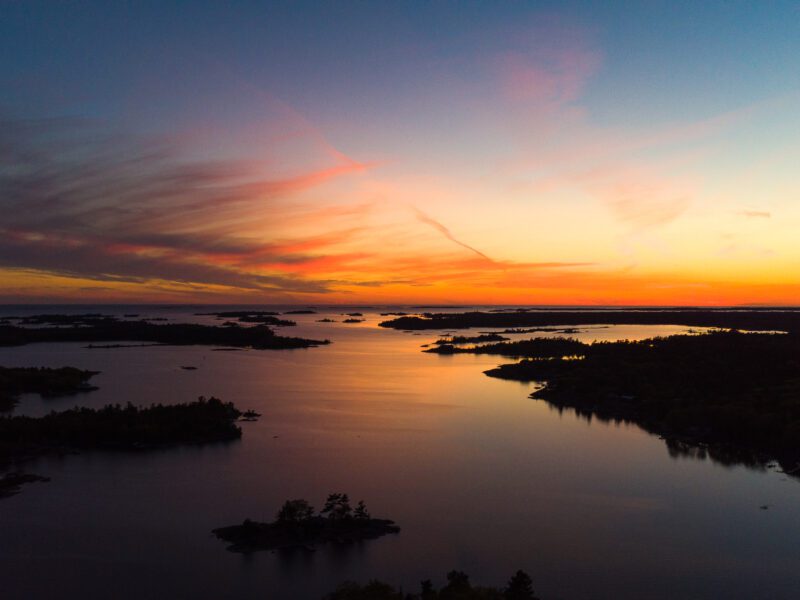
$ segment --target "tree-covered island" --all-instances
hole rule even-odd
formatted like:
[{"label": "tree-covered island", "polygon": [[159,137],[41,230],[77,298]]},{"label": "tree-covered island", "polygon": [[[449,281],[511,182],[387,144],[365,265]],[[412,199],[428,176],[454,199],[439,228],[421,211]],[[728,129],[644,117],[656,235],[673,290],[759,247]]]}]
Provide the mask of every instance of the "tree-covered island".
[{"label": "tree-covered island", "polygon": [[301,548],[308,549],[316,545],[326,543],[353,543],[376,538],[401,531],[392,520],[373,518],[361,500],[354,509],[347,494],[333,493],[328,496],[323,508],[318,514],[305,499],[287,500],[279,510],[273,522],[265,523],[245,519],[241,524],[213,529],[212,534],[229,544],[228,549],[233,552],[248,553],[260,550],[271,550]]}]

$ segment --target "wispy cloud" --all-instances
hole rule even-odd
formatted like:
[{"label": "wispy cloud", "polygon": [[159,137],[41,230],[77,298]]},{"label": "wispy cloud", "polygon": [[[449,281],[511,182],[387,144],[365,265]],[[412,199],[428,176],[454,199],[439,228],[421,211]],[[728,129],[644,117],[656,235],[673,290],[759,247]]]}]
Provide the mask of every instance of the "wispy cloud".
[{"label": "wispy cloud", "polygon": [[491,258],[475,248],[459,240],[451,233],[449,229],[439,222],[435,220],[417,208],[414,209],[417,219],[421,222],[429,225],[442,234],[446,238],[456,244],[474,253],[489,262],[493,262]]}]

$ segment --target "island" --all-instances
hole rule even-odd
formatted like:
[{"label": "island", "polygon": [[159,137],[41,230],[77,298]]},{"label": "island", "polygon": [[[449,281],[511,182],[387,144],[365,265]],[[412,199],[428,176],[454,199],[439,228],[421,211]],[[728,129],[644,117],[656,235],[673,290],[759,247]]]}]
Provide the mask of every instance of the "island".
[{"label": "island", "polygon": [[616,324],[651,325],[661,324],[736,329],[800,332],[800,309],[793,307],[778,308],[714,309],[680,308],[640,308],[628,310],[589,309],[571,310],[515,310],[511,312],[478,311],[457,313],[425,313],[419,316],[403,316],[378,323],[383,327],[406,330],[485,328],[513,328],[547,326],[567,326],[597,324],[607,325]]},{"label": "island", "polygon": [[193,402],[172,405],[154,404],[148,407],[138,407],[130,403],[124,405],[108,405],[99,409],[81,407],[59,412],[52,412],[42,417],[14,416],[0,417],[0,460],[30,455],[79,450],[145,450],[183,444],[203,444],[235,440],[241,437],[243,431],[235,424],[243,414],[233,404],[214,397],[201,397]]},{"label": "island", "polygon": [[229,544],[227,549],[233,552],[248,553],[263,550],[311,549],[315,545],[327,543],[343,544],[363,541],[399,532],[400,528],[391,520],[373,518],[362,500],[352,509],[348,494],[332,493],[328,497],[320,513],[316,514],[314,508],[304,499],[287,500],[279,510],[273,522],[265,523],[245,519],[242,524],[218,528],[211,531],[215,536]]},{"label": "island", "polygon": [[488,354],[512,357],[525,357],[548,358],[571,356],[583,353],[588,345],[570,338],[532,338],[532,339],[481,345],[468,347],[459,347],[450,342],[445,341],[437,346],[423,351],[428,353],[449,354],[463,353],[480,354]]},{"label": "island", "polygon": [[564,338],[541,338],[466,348],[450,348],[448,352],[484,353],[527,358],[519,362],[501,365],[485,372],[491,377],[544,383],[530,396],[546,401],[560,410],[571,409],[589,418],[630,422],[666,439],[671,452],[708,456],[720,462],[763,466],[776,459],[786,472],[797,473],[800,459],[800,334],[748,333],[721,330],[697,335],[678,335],[635,341],[601,342],[590,344]]},{"label": "island", "polygon": [[474,344],[486,342],[494,342],[507,341],[509,338],[503,336],[495,333],[488,333],[475,336],[452,336],[439,339],[433,342],[433,344],[438,345],[470,344]]},{"label": "island", "polygon": [[89,383],[90,379],[99,372],[78,369],[73,367],[51,368],[14,368],[0,367],[0,412],[11,410],[17,404],[19,395],[25,393],[37,393],[44,397],[52,397],[76,394],[98,389]]},{"label": "island", "polygon": [[[281,319],[277,317],[278,313],[271,311],[222,311],[224,312],[194,313],[198,316],[215,316],[218,320],[227,319],[237,319],[237,321],[244,323],[258,323],[266,325],[279,326],[283,327],[288,326],[295,326],[296,322],[291,320]],[[234,321],[227,321],[224,325],[235,325]]]},{"label": "island", "polygon": [[149,320],[126,321],[108,317],[90,319],[68,325],[29,327],[18,325],[0,325],[0,346],[14,346],[42,342],[111,342],[130,341],[154,343],[168,345],[204,345],[262,349],[281,349],[306,348],[329,344],[329,340],[318,340],[280,336],[267,326],[260,324],[249,327],[236,327],[216,326],[186,323],[154,323]]},{"label": "island", "polygon": [[194,402],[171,405],[154,404],[148,407],[138,407],[129,403],[125,405],[108,405],[99,409],[77,408],[60,412],[52,412],[43,417],[13,416],[0,416],[0,469],[10,471],[0,479],[0,498],[15,494],[22,484],[48,479],[19,471],[19,465],[28,460],[50,454],[62,454],[83,451],[147,451],[179,445],[194,445],[229,442],[239,439],[243,433],[236,423],[240,420],[254,421],[259,415],[253,411],[242,412],[231,403],[212,397],[201,397]]}]

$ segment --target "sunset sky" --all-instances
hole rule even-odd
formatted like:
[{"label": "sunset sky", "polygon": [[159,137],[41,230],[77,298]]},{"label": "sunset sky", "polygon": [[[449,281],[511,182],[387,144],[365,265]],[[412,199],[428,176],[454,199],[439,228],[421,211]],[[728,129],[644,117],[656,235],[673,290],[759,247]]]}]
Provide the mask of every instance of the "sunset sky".
[{"label": "sunset sky", "polygon": [[800,304],[800,2],[282,2],[47,2],[0,0],[0,302],[467,303],[502,304]]}]

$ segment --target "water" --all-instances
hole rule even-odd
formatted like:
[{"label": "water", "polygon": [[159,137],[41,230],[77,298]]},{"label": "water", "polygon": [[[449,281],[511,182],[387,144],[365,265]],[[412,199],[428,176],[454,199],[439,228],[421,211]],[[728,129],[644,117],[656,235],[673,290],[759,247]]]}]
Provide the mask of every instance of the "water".
[{"label": "water", "polygon": [[[53,478],[49,483],[27,485],[19,495],[0,501],[0,577],[4,598],[319,598],[342,580],[379,578],[411,590],[428,577],[441,584],[448,569],[465,570],[474,582],[500,586],[520,567],[528,572],[542,598],[795,598],[800,584],[800,483],[774,471],[721,466],[710,461],[670,457],[664,442],[632,426],[591,422],[527,397],[533,386],[489,378],[481,372],[509,359],[471,355],[439,356],[420,352],[439,332],[417,335],[378,328],[378,311],[364,310],[364,324],[316,323],[320,317],[343,319],[339,308],[290,317],[299,323],[286,334],[332,339],[331,346],[300,350],[216,352],[206,347],[153,347],[88,350],[81,344],[42,344],[0,349],[0,364],[8,366],[72,366],[103,371],[93,381],[100,390],[68,398],[24,397],[16,412],[37,415],[78,405],[95,406],[119,402],[181,402],[212,394],[263,414],[257,423],[244,423],[241,442],[140,454],[92,453],[40,460],[27,470]],[[270,521],[285,498],[306,498],[319,508],[328,492],[347,491],[354,500],[364,499],[374,516],[396,519],[402,533],[341,550],[323,546],[313,553],[230,554],[209,530],[250,518]],[[634,339],[687,331],[679,326],[582,327],[578,339]],[[213,317],[194,317],[201,309],[124,307],[112,311],[215,323]],[[112,312],[85,306],[72,312]],[[38,308],[26,312],[57,312]]]}]

